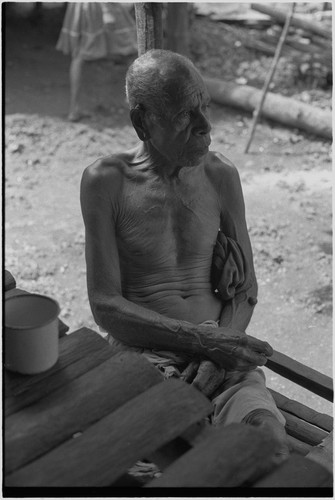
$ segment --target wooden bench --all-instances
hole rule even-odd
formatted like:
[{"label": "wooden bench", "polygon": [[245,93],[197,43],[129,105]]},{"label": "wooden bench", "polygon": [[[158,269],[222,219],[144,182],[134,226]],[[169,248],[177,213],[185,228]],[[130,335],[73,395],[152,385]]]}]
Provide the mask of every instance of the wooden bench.
[{"label": "wooden bench", "polygon": [[[204,418],[212,412],[211,402],[199,391],[190,385],[176,379],[164,380],[161,374],[142,356],[132,353],[116,353],[99,335],[86,327],[60,338],[60,357],[56,365],[46,372],[38,375],[26,376],[5,372],[4,385],[4,496],[22,496],[22,488],[29,488],[29,496],[44,496],[46,489],[57,488],[54,493],[46,491],[47,496],[66,496],[63,488],[76,487],[75,495],[92,495],[92,488],[149,488],[153,492],[158,488],[203,488],[215,487],[256,489],[275,484],[279,488],[289,486],[315,488],[326,487],[331,492],[332,476],[325,468],[307,458],[294,455],[280,467],[271,464],[273,445],[269,437],[259,429],[242,424],[220,427],[207,426]],[[145,483],[131,473],[137,460],[154,460],[161,472]],[[95,492],[97,496],[101,495],[100,490]]]},{"label": "wooden bench", "polygon": [[[305,456],[309,454],[313,446],[320,445],[324,441],[321,447],[320,453],[312,454],[313,458],[326,466],[332,471],[332,442],[333,418],[326,414],[318,412],[309,407],[294,400],[288,398],[274,390],[270,389],[277,406],[280,410],[286,419],[286,429],[293,450],[300,454]],[[315,370],[310,368],[283,354],[275,351],[273,355],[268,361],[266,365],[269,369],[315,394],[316,394],[329,401],[333,402],[333,382],[331,378]]]},{"label": "wooden bench", "polygon": [[[178,433],[166,440],[157,440],[157,446],[142,448],[143,454],[130,453],[133,461],[144,458],[157,464],[163,474],[146,485],[147,487],[200,486],[243,486],[264,487],[275,484],[279,487],[293,486],[298,487],[319,487],[331,485],[331,454],[333,419],[306,406],[271,390],[277,405],[287,420],[286,428],[294,453],[286,463],[269,474],[264,474],[270,450],[256,429],[247,426],[217,429],[205,425],[202,419],[211,412],[211,405],[203,403],[203,397],[199,403],[201,411],[191,404],[188,409],[196,415],[193,421],[186,419],[188,425],[178,427]],[[60,342],[63,367],[62,376],[56,376],[53,368],[45,375],[27,377],[5,373],[5,416],[11,416],[11,430],[19,429],[19,437],[17,441],[11,435],[12,459],[5,453],[5,467],[10,471],[9,484],[19,485],[21,474],[13,476],[8,464],[13,459],[16,469],[25,463],[16,461],[25,448],[21,439],[30,441],[30,446],[35,449],[34,443],[44,443],[46,438],[41,436],[36,440],[30,428],[23,436],[25,418],[21,412],[28,406],[31,410],[36,403],[36,417],[32,424],[38,433],[46,417],[49,394],[78,377],[78,396],[75,387],[70,393],[68,405],[81,398],[80,387],[87,389],[87,380],[80,378],[114,355],[109,345],[97,334],[85,333],[90,331],[85,328],[68,336],[61,335]],[[268,361],[267,367],[330,401],[333,395],[332,380],[276,351]],[[50,435],[47,440],[69,438],[76,430],[73,426],[78,419],[77,415],[70,423],[60,417],[60,424],[49,422],[47,428]],[[107,377],[105,390],[118,393],[116,388],[124,378],[124,372],[117,373],[117,363],[110,373],[106,367],[103,377]],[[129,473],[126,468],[107,484],[118,486],[141,486],[139,482]],[[5,289],[5,297],[14,293],[28,293],[18,289],[6,272],[9,288]],[[161,380],[161,375],[150,365],[152,382],[145,382],[145,388]],[[93,399],[98,407],[96,415],[104,411],[104,399]],[[90,410],[82,406],[80,418],[89,418]],[[181,408],[189,403],[177,392]],[[152,404],[149,396],[142,409],[145,415],[145,407]],[[162,422],[160,433],[169,432]],[[163,414],[158,418],[170,421],[161,408]],[[119,443],[119,447],[127,449],[127,442]],[[60,330],[69,329],[61,321]],[[59,402],[64,403],[64,395],[59,394]],[[150,439],[150,434],[142,436],[144,441]],[[91,371],[88,379],[94,385]],[[196,390],[190,387],[194,399]],[[251,456],[255,459],[251,467],[250,462]],[[33,457],[28,452],[29,462]],[[173,410],[168,406],[167,413]],[[100,377],[98,370],[95,376]],[[30,480],[27,474],[25,481]]]}]

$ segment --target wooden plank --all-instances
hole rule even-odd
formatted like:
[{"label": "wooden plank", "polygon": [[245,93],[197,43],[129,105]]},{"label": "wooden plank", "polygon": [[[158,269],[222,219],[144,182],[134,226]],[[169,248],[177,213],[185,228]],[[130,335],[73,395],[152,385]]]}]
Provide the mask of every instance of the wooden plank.
[{"label": "wooden plank", "polygon": [[78,378],[26,408],[8,417],[5,423],[5,470],[7,474],[21,467],[36,458],[46,453],[79,432],[84,432],[87,427],[155,384],[161,382],[163,378],[159,371],[142,356],[132,353],[120,353]]},{"label": "wooden plank", "polygon": [[287,435],[288,442],[290,447],[290,451],[293,453],[299,454],[300,455],[305,456],[313,449],[312,445],[310,445],[293,437],[294,436]]},{"label": "wooden plank", "polygon": [[318,463],[324,467],[330,472],[333,473],[333,431],[317,446],[312,448],[312,450],[308,453],[307,458]]},{"label": "wooden plank", "polygon": [[[112,486],[114,487],[112,488],[121,488],[125,487],[130,488],[135,488],[142,487],[143,485],[143,481],[140,481],[141,477],[135,477],[132,475],[126,473],[126,474],[122,475]],[[109,496],[112,497],[112,494]]]},{"label": "wooden plank", "polygon": [[313,446],[318,445],[328,434],[327,432],[302,420],[295,416],[282,410],[280,410],[286,420],[285,428],[287,433],[292,436],[304,442]]},{"label": "wooden plank", "polygon": [[253,487],[260,488],[266,487],[273,488],[283,487],[288,488],[294,488],[298,487],[302,488],[317,487],[332,487],[332,476],[328,471],[318,464],[304,457],[297,455],[292,456],[279,467],[274,470],[258,481],[253,484]]},{"label": "wooden plank", "polygon": [[59,359],[56,365],[46,372],[35,375],[21,375],[6,370],[5,375],[5,397],[13,395],[18,395],[23,393],[32,387],[54,374],[62,371],[66,368],[80,359],[84,356],[89,355],[92,350],[100,351],[105,346],[110,347],[106,341],[102,337],[92,330],[86,328],[82,328],[61,339],[59,343],[60,353]]},{"label": "wooden plank", "polygon": [[[23,295],[28,295],[30,292],[17,288],[13,288],[5,292],[5,299],[7,299],[14,296]],[[59,317],[58,319],[58,323],[59,335],[60,337],[64,336],[69,329],[69,328]]]},{"label": "wooden plank", "polygon": [[205,439],[166,469],[160,477],[155,479],[145,486],[149,488],[156,487],[236,487],[253,478],[260,476],[272,467],[273,441],[269,435],[255,427],[238,424],[232,424],[225,427],[218,427]]},{"label": "wooden plank", "polygon": [[164,470],[167,467],[187,451],[192,447],[181,437],[177,437],[177,438],[166,444],[161,447],[146,457],[146,459],[153,463],[157,465],[160,471]]},{"label": "wooden plank", "polygon": [[150,461],[156,464],[160,470],[164,470],[169,465],[191,448],[209,436],[213,432],[215,432],[215,427],[210,424],[207,419],[196,423],[191,426],[176,439],[168,443],[151,454],[146,458]]},{"label": "wooden plank", "polygon": [[277,351],[274,351],[273,355],[267,360],[266,367],[301,386],[322,397],[329,401],[333,401],[333,382],[331,378],[313,369],[308,367],[297,361]]},{"label": "wooden plank", "polygon": [[5,394],[4,409],[5,415],[9,415],[22,408],[37,401],[39,399],[78,377],[113,356],[114,352],[110,345],[100,336],[95,332],[86,328],[83,328],[75,332],[60,339],[60,356],[59,360],[54,367],[44,373],[32,376],[25,376],[4,371],[4,378]]},{"label": "wooden plank", "polygon": [[170,379],[154,386],[125,404],[117,410],[90,427],[79,437],[66,442],[46,455],[4,478],[6,486],[108,486],[129,469],[137,460],[142,459],[156,449],[175,438],[191,425],[207,415],[213,410],[209,400],[193,387],[176,379]]},{"label": "wooden plank", "polygon": [[271,389],[269,389],[276,403],[277,407],[300,418],[329,432],[333,429],[333,417],[323,413],[320,413],[299,402],[292,400],[277,392]]}]

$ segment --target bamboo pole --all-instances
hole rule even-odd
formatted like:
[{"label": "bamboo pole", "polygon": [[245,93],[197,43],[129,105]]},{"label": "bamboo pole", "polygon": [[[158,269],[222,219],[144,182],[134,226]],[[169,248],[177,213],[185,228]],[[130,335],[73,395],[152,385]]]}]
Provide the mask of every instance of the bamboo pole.
[{"label": "bamboo pole", "polygon": [[151,49],[157,49],[162,48],[163,37],[162,22],[162,17],[161,13],[162,7],[162,3],[135,3],[135,10],[137,34],[138,54],[139,56]]},{"label": "bamboo pole", "polygon": [[281,53],[284,44],[289,28],[294,11],[295,3],[293,3],[289,12],[286,18],[285,24],[275,52],[274,58],[262,91],[262,95],[261,99],[257,108],[254,112],[254,118],[250,134],[250,136],[245,149],[245,153],[248,153],[249,148],[252,141],[258,120],[261,113],[262,107],[270,84],[276,69]]}]

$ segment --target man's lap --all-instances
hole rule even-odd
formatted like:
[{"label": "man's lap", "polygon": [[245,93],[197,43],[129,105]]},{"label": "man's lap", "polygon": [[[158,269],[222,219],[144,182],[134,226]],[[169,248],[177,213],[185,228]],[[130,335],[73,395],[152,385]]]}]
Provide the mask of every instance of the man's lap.
[{"label": "man's lap", "polygon": [[277,419],[281,423],[285,426],[285,419],[277,408],[270,392],[266,387],[264,371],[259,368],[245,372],[228,372],[220,393],[212,400],[214,407],[213,424],[227,425],[234,422],[240,422],[252,411],[259,409],[269,410]]},{"label": "man's lap", "polygon": [[[242,372],[234,371],[226,372],[225,380],[220,389],[220,393],[215,396],[212,401],[214,406],[213,423],[217,425],[227,425],[234,422],[241,422],[245,416],[253,410],[262,408],[271,411],[281,423],[285,424],[285,419],[279,411],[272,397],[265,384],[265,376],[263,371],[259,368],[246,372]],[[181,373],[187,364],[191,360],[172,352],[164,351],[158,351],[131,346],[125,344],[108,335],[107,339],[109,343],[116,352],[129,351],[138,353],[142,355],[158,369],[162,372],[165,378],[175,377],[179,377]]]}]

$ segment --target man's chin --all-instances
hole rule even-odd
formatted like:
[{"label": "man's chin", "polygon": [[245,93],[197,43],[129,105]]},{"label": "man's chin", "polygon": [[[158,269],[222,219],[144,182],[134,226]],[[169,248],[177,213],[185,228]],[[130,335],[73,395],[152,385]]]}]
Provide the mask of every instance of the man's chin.
[{"label": "man's chin", "polygon": [[205,158],[209,152],[209,148],[205,147],[198,151],[197,151],[191,155],[190,154],[186,160],[185,165],[190,167],[194,166],[198,166]]}]

